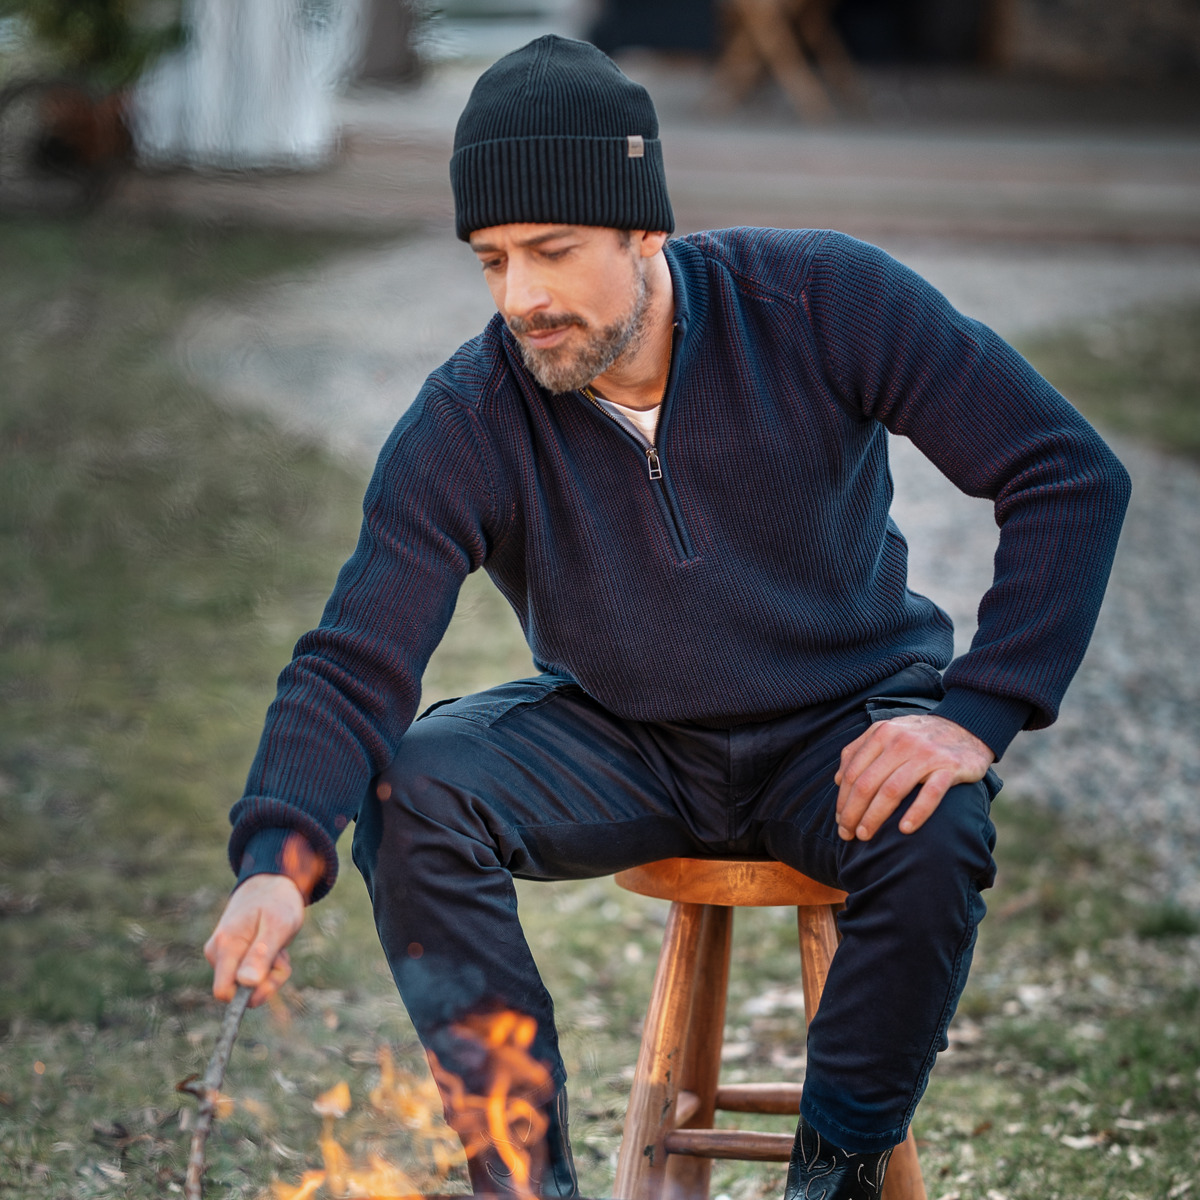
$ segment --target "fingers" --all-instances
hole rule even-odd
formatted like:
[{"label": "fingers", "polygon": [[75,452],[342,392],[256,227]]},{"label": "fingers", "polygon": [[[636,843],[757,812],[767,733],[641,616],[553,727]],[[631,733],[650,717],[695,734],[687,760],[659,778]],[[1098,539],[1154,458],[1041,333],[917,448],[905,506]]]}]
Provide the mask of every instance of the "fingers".
[{"label": "fingers", "polygon": [[844,748],[835,781],[839,788],[836,811],[839,836],[844,840],[869,840],[917,787],[921,788],[899,822],[901,833],[912,834],[928,820],[952,785],[982,779],[993,757],[987,746],[958,725],[930,713],[894,718],[875,724]]},{"label": "fingers", "polygon": [[255,988],[250,1003],[253,1008],[261,1003],[281,987],[291,974],[290,961],[284,946],[290,939],[290,930],[270,920],[270,914],[261,914],[249,937],[237,929],[228,932],[219,926],[205,947],[206,956],[214,968],[213,994],[219,1001],[231,1001],[239,985]]},{"label": "fingers", "polygon": [[934,774],[927,780],[901,819],[899,826],[901,833],[910,834],[919,829],[938,807],[946,793],[955,782],[953,774],[948,771],[941,771]]},{"label": "fingers", "polygon": [[[290,958],[286,950],[281,950],[272,963],[265,977],[251,995],[250,1007],[256,1007],[264,1002],[277,992],[291,975]],[[244,979],[239,971],[238,983],[253,987],[253,980]]]},{"label": "fingers", "polygon": [[227,1002],[232,999],[239,985],[254,988],[250,1003],[256,1007],[276,992],[291,975],[290,960],[285,948],[302,924],[304,912],[303,900],[296,886],[284,876],[264,875],[250,878],[233,893],[217,926],[204,948],[205,956],[214,969],[213,994],[216,999]]},{"label": "fingers", "polygon": [[264,921],[260,923],[259,936],[250,945],[242,957],[235,974],[235,981],[240,986],[256,987],[256,993],[267,986],[276,963],[283,953],[282,939],[278,936],[276,931],[264,927],[268,923]]},{"label": "fingers", "polygon": [[[840,836],[845,840],[859,839],[869,840],[914,789],[923,782],[921,764],[909,761],[895,762],[892,755],[881,754],[858,776],[845,806],[838,818]],[[902,822],[902,832],[911,832]],[[935,801],[929,811],[936,807]]]},{"label": "fingers", "polygon": [[217,1000],[228,1003],[233,997],[236,990],[235,977],[246,943],[244,939],[238,939],[236,944],[232,937],[223,934],[220,925],[204,946],[204,955],[214,970],[213,995]]},{"label": "fingers", "polygon": [[[877,735],[882,726],[873,726],[843,749],[840,768],[834,777],[839,789],[836,807],[836,813],[839,835],[845,840],[851,840],[860,835],[860,828],[868,809],[877,796],[880,786],[894,773],[895,767],[884,760],[885,741]],[[890,811],[878,817],[880,822],[890,815]]]}]

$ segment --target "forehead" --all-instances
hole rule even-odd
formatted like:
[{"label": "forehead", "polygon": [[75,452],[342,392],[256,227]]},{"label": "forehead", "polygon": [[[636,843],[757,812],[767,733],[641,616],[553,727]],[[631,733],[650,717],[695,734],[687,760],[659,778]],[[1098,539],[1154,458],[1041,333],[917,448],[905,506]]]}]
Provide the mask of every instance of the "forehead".
[{"label": "forehead", "polygon": [[476,252],[485,251],[508,250],[541,245],[567,239],[585,242],[608,241],[619,242],[623,236],[621,232],[607,227],[534,223],[512,223],[476,230],[469,235],[469,244]]}]

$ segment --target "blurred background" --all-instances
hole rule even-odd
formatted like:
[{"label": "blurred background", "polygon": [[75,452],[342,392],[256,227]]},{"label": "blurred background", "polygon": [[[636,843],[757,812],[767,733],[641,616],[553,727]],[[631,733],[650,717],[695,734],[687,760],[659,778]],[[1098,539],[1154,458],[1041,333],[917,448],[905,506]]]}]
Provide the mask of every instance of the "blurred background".
[{"label": "blurred background", "polygon": [[[220,1021],[200,951],[227,895],[226,812],[239,793],[278,670],[320,609],[357,533],[361,495],[379,445],[428,372],[491,316],[474,257],[454,238],[447,168],[455,121],[476,77],[501,54],[546,31],[591,38],[652,91],[679,233],[734,224],[833,227],[882,245],[1017,345],[1112,441],[1134,477],[1135,497],[1097,635],[1054,729],[1020,737],[1001,765],[999,876],[968,991],[916,1122],[929,1195],[960,1200],[1196,1196],[1200,1116],[1200,458],[1200,9],[1189,0],[452,0],[444,5],[358,0],[0,0],[0,1191],[19,1197],[152,1197],[180,1192],[191,1112],[174,1083],[206,1062]],[[210,1142],[210,1179],[229,1198],[336,1194],[303,1174],[323,1165],[316,1097],[344,1080],[353,1100],[336,1133],[355,1163],[385,1153],[425,1192],[466,1191],[462,1165],[440,1171],[420,1135],[378,1099],[385,1048],[419,1097],[429,1077],[378,950],[363,889],[345,854],[346,878],[313,912],[294,949],[295,977],[276,1005],[247,1017],[226,1082],[235,1105]],[[584,1194],[607,1196],[664,910],[600,880],[521,891],[529,938],[559,1008]],[[969,643],[997,537],[988,505],[961,496],[901,440],[893,442],[897,522],[910,540],[912,583],[953,614],[960,649]],[[805,1061],[792,915],[782,909],[739,913],[725,1059],[729,1079],[796,1077]],[[529,672],[529,656],[511,614],[484,576],[472,577],[423,684],[426,703]],[[743,1200],[780,1194],[778,1167],[729,1163],[714,1175],[714,1196]]]}]

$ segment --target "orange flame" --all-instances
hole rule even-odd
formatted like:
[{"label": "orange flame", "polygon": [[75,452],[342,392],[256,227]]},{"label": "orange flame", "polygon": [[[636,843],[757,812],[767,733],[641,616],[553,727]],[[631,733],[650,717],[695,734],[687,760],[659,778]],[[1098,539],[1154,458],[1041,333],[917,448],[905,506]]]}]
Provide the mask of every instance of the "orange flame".
[{"label": "orange flame", "polygon": [[538,1026],[532,1017],[506,1009],[498,1013],[472,1015],[450,1029],[457,1037],[474,1042],[486,1051],[490,1081],[485,1095],[468,1095],[460,1078],[442,1069],[435,1056],[431,1055],[433,1074],[444,1095],[448,1118],[462,1141],[469,1160],[493,1150],[511,1174],[510,1189],[523,1200],[534,1200],[530,1184],[532,1151],[545,1137],[549,1122],[541,1107],[552,1091],[552,1080],[547,1067],[529,1054]]},{"label": "orange flame", "polygon": [[[544,1136],[549,1122],[539,1106],[553,1091],[548,1069],[528,1053],[536,1034],[536,1022],[530,1017],[508,1011],[468,1018],[451,1029],[456,1036],[476,1043],[486,1053],[488,1086],[486,1095],[470,1095],[460,1078],[444,1070],[431,1054],[433,1077],[420,1077],[397,1069],[386,1046],[377,1052],[381,1078],[369,1097],[373,1109],[398,1121],[423,1143],[430,1172],[419,1182],[378,1154],[369,1154],[367,1168],[351,1166],[349,1155],[334,1135],[334,1123],[349,1113],[352,1099],[344,1081],[317,1098],[312,1107],[324,1118],[319,1143],[324,1169],[306,1171],[296,1185],[276,1181],[267,1195],[273,1200],[315,1200],[319,1196],[373,1200],[419,1200],[425,1192],[436,1192],[466,1151],[469,1158],[493,1151],[511,1174],[509,1188],[524,1200],[535,1200],[531,1185],[531,1153]],[[440,1119],[443,1097],[453,1133]]]}]

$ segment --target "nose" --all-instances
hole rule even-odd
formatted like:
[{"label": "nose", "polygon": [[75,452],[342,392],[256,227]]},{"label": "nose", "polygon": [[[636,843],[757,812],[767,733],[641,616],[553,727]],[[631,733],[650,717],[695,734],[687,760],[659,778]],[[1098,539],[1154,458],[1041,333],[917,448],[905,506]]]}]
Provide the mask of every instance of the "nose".
[{"label": "nose", "polygon": [[545,311],[551,307],[551,296],[535,266],[522,255],[511,255],[505,267],[503,309],[506,315],[526,318],[539,311]]}]

